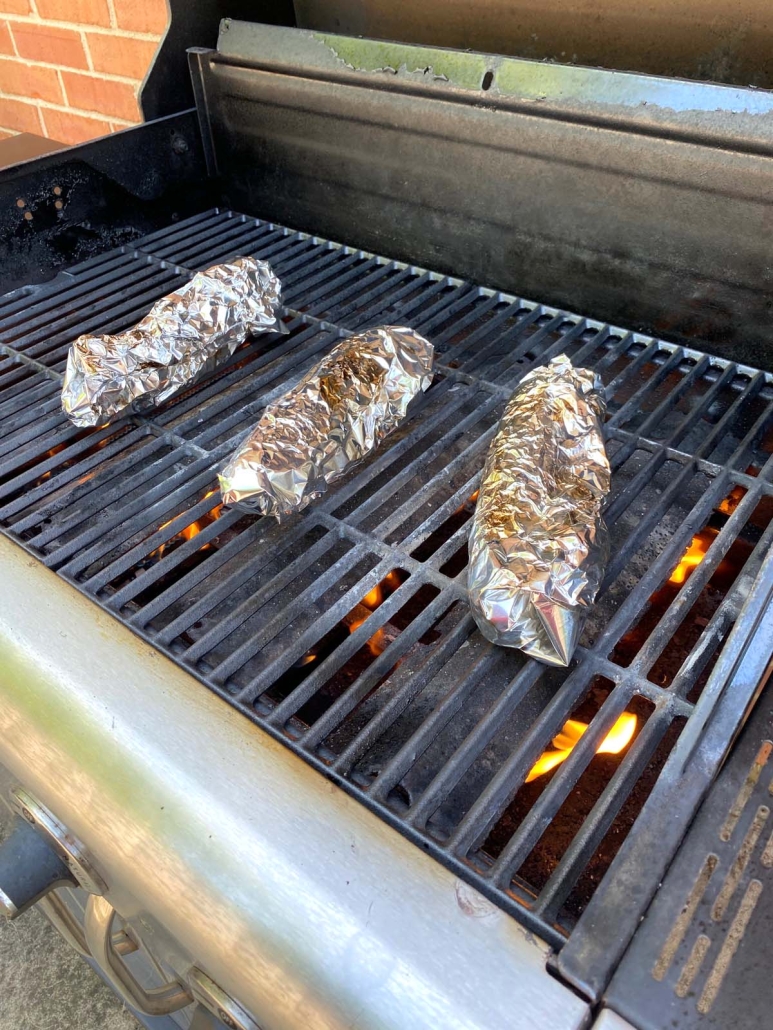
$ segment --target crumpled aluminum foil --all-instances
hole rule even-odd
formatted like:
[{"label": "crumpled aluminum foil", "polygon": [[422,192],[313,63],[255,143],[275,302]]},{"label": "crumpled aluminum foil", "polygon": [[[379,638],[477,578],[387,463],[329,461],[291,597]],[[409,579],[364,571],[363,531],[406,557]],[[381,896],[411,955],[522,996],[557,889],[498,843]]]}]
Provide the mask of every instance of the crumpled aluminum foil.
[{"label": "crumpled aluminum foil", "polygon": [[91,427],[111,419],[126,409],[145,410],[156,406],[215,367],[234,352],[249,334],[264,331],[286,331],[276,313],[280,296],[281,284],[267,263],[248,256],[235,258],[195,274],[185,286],[158,301],[135,327],[117,335],[81,335],[70,347],[62,392],[62,408],[76,426]]},{"label": "crumpled aluminum foil", "polygon": [[410,328],[389,326],[370,329],[341,341],[286,394],[267,406],[256,427],[232,456],[219,475],[223,503],[277,517],[300,511],[327,491],[328,487],[371,453],[405,417],[410,400],[431,385],[434,351],[432,344]]},{"label": "crumpled aluminum foil", "polygon": [[573,366],[563,354],[525,376],[509,401],[487,458],[469,540],[468,586],[472,612],[483,635],[494,643],[516,648],[550,665],[567,666],[576,646],[587,609],[595,600],[608,555],[608,536],[600,511],[610,488],[610,469],[605,450],[602,427],[605,405],[601,380],[591,371]]}]

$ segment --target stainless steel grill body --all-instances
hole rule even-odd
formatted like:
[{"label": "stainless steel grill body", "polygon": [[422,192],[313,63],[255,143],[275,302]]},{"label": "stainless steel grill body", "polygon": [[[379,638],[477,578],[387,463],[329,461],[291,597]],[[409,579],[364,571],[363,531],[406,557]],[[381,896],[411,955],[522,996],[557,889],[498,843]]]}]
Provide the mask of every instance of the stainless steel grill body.
[{"label": "stainless steel grill body", "polygon": [[[588,1006],[544,972],[546,949],[520,926],[322,778],[104,612],[95,613],[93,604],[4,538],[0,544],[5,586],[0,601],[2,763],[84,840],[109,883],[108,898],[162,964],[185,980],[195,962],[270,1030],[343,1030],[359,1019],[366,1025],[401,1030],[406,1027],[508,1028],[517,1010],[530,1025],[547,1019],[560,1030],[580,1030]],[[80,662],[84,644],[90,649],[87,667]]]}]

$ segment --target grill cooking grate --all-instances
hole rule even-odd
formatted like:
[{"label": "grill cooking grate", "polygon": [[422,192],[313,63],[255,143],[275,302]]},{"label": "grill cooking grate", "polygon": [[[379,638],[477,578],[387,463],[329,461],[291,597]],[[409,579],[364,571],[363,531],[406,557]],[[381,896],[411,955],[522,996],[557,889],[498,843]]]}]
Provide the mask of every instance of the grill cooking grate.
[{"label": "grill cooking grate", "polygon": [[[558,948],[591,898],[603,904],[606,871],[647,866],[630,828],[680,734],[687,747],[721,692],[704,686],[773,536],[773,391],[770,377],[748,368],[228,212],[212,211],[73,268],[47,284],[15,292],[0,301],[0,523],[6,533],[465,878]],[[486,643],[475,629],[465,604],[466,536],[484,456],[505,400],[524,372],[561,352],[601,373],[609,401],[608,442],[614,485],[608,511],[614,545],[603,591],[569,670],[552,670]],[[270,399],[285,391],[343,334],[378,323],[410,324],[435,342],[440,364],[435,382],[407,422],[369,462],[308,511],[278,524],[220,509],[214,472]],[[85,330],[116,331],[136,322],[156,299],[200,269],[239,252],[270,260],[283,282],[289,335],[250,341],[215,375],[150,416],[134,416],[91,431],[71,427],[60,411],[59,392],[68,344]],[[563,765],[523,787],[528,772],[570,716],[590,725]],[[623,754],[593,755],[625,711],[638,714],[638,733]],[[706,556],[689,568],[679,560],[691,545]]]}]

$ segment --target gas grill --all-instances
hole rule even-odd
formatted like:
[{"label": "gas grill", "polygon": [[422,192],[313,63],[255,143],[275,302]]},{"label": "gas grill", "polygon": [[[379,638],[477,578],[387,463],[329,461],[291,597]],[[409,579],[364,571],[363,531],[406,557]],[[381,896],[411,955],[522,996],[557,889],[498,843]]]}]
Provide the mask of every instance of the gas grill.
[{"label": "gas grill", "polygon": [[[765,269],[755,264],[758,238],[744,238],[720,268],[693,219],[703,210],[742,220],[761,207],[750,188],[771,161],[761,145],[734,143],[739,172],[732,195],[704,179],[721,161],[722,113],[671,129],[652,111],[613,119],[614,97],[656,81],[596,72],[594,105],[611,89],[610,111],[576,122],[569,79],[539,101],[507,94],[545,67],[511,59],[393,46],[387,70],[382,45],[318,35],[225,21],[217,50],[191,53],[195,109],[11,171],[0,185],[17,226],[7,245],[7,275],[23,282],[0,299],[0,515],[6,595],[0,602],[0,645],[7,653],[0,748],[8,798],[53,848],[75,890],[30,889],[56,923],[153,1027],[176,1009],[183,1025],[290,1026],[526,1026],[548,1017],[556,1027],[603,1026],[662,1026],[664,979],[686,1026],[701,1026],[721,997],[719,985],[690,1003],[693,980],[729,975],[683,925],[666,967],[630,1002],[616,972],[655,931],[644,917],[675,856],[684,879],[682,841],[766,682],[773,616],[773,381],[762,323]],[[614,546],[604,583],[569,670],[556,670],[484,641],[465,602],[466,539],[483,461],[505,401],[524,373],[561,353],[599,373],[605,385],[613,488],[606,514]],[[262,412],[343,336],[382,323],[411,325],[436,345],[437,376],[407,421],[369,460],[305,512],[278,523],[221,507],[215,473]],[[282,280],[286,334],[249,339],[218,371],[155,410],[84,431],[67,422],[58,400],[68,345],[79,333],[121,331],[195,272],[237,253],[267,259]],[[532,202],[494,169],[431,206],[416,147],[460,148],[468,114],[521,133],[523,154],[550,128],[596,135],[600,166],[609,147],[671,144],[677,154],[658,188],[672,191],[680,162],[704,161],[679,188],[688,215],[624,245],[617,234],[642,199],[630,183],[630,207],[599,216],[594,247],[569,240],[559,268],[547,269],[567,225],[579,223],[588,196],[566,197],[566,211],[535,206],[532,229],[505,242],[511,194],[524,211]],[[528,776],[569,719],[586,727],[563,761],[539,776]],[[741,109],[740,90],[690,84],[690,98]],[[710,869],[739,888],[744,876],[731,843]],[[637,716],[634,736],[612,747],[608,740],[624,713]],[[530,269],[529,238],[541,220],[551,223]],[[735,912],[728,895],[713,922],[730,933]],[[370,93],[384,103],[384,125],[373,128]],[[481,144],[465,139],[466,163],[481,164]],[[745,801],[727,839],[747,833]],[[518,279],[551,304],[515,296]],[[429,136],[417,141],[409,123],[422,117]],[[694,963],[687,991],[677,954]],[[457,142],[447,108],[461,111]]]}]

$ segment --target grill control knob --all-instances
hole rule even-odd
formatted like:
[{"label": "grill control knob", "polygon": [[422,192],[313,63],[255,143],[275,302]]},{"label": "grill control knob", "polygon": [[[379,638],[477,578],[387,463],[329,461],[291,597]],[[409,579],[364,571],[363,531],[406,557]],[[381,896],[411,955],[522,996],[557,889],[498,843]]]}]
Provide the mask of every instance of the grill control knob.
[{"label": "grill control knob", "polygon": [[10,919],[17,917],[55,887],[65,884],[76,884],[75,878],[56,852],[40,834],[21,817],[15,817],[10,834],[0,845],[0,913]]}]

